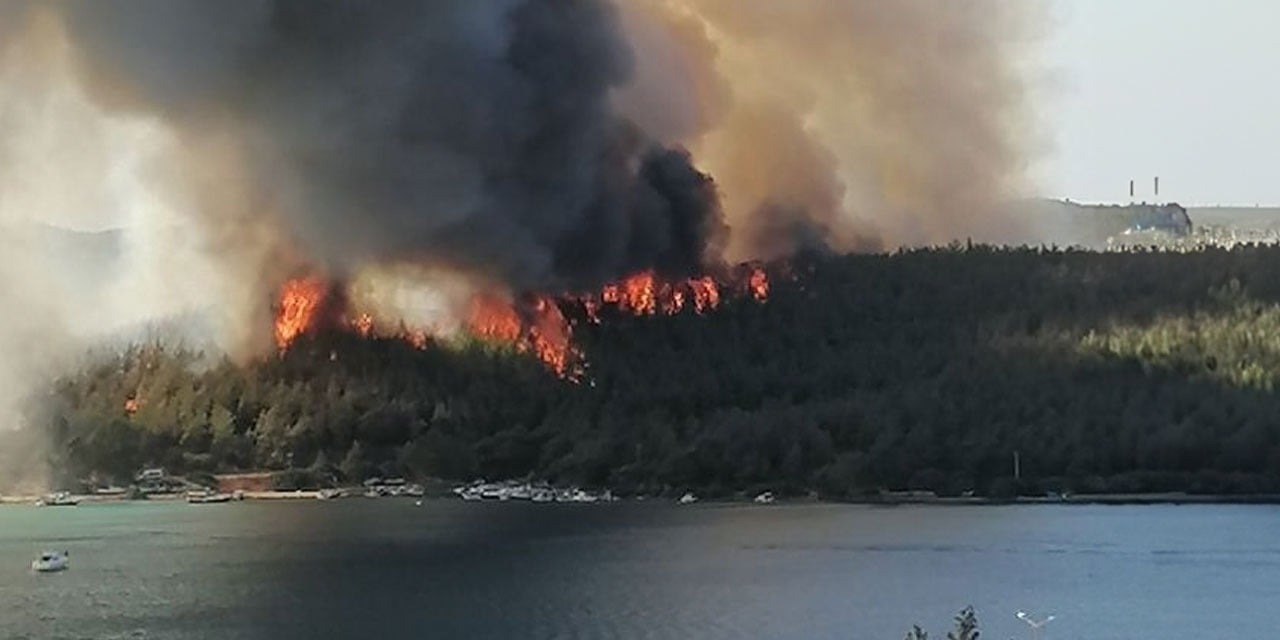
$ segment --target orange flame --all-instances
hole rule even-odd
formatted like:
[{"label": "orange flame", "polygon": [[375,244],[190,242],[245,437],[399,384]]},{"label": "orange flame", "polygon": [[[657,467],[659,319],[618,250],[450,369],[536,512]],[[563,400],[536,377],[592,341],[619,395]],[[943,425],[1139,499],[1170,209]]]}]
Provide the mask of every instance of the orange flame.
[{"label": "orange flame", "polygon": [[479,294],[472,298],[467,328],[473,335],[489,341],[514,345],[518,351],[531,351],[550,369],[562,377],[576,379],[577,368],[573,366],[578,355],[571,343],[571,331],[567,321],[553,298],[540,295],[532,298],[527,308],[527,322],[512,303],[491,294]]},{"label": "orange flame", "polygon": [[373,334],[374,326],[373,316],[368,313],[359,313],[351,322],[351,327],[355,332],[364,337],[368,337]]},{"label": "orange flame", "polygon": [[719,304],[720,298],[720,294],[719,289],[714,279],[708,276],[688,280],[688,285],[692,292],[693,296],[695,310],[700,313],[709,309],[714,308]]},{"label": "orange flame", "polygon": [[[530,295],[517,305],[499,294],[481,293],[472,297],[464,327],[472,335],[486,341],[509,344],[521,352],[530,352],[558,375],[569,380],[580,381],[585,365],[583,355],[573,344],[572,327],[558,305],[562,301],[577,301],[591,323],[599,323],[602,309],[607,306],[632,315],[674,315],[689,307],[698,315],[716,308],[722,303],[722,286],[728,286],[733,295],[748,296],[759,302],[767,300],[770,285],[767,273],[761,266],[753,265],[737,269],[727,284],[710,275],[666,281],[651,270],[640,271],[602,286],[598,293],[560,298],[544,295]],[[330,290],[325,282],[317,278],[297,278],[286,282],[280,289],[275,324],[275,341],[282,351],[299,335],[314,329]],[[400,331],[390,334],[380,333],[378,321],[371,314],[361,312],[338,324],[361,336],[392,335],[418,348],[425,348],[437,330],[431,327],[407,327],[401,322]],[[137,401],[131,398],[125,402],[125,411],[137,411]]]},{"label": "orange flame", "polygon": [[424,349],[428,342],[428,336],[426,332],[421,330],[411,330],[405,332],[402,334],[405,340],[418,349]]},{"label": "orange flame", "polygon": [[569,326],[555,301],[545,296],[536,296],[532,305],[532,321],[528,334],[528,340],[535,353],[545,364],[563,378],[568,373],[571,362],[577,354],[572,346]]},{"label": "orange flame", "polygon": [[752,270],[747,279],[748,288],[753,297],[758,301],[762,302],[767,300],[769,292],[769,284],[768,277],[763,268],[756,266]]},{"label": "orange flame", "polygon": [[621,283],[621,295],[620,306],[631,310],[638,315],[654,314],[656,308],[655,285],[655,275],[653,271],[644,271],[632,275],[624,279]]},{"label": "orange flame", "polygon": [[[595,324],[599,322],[599,312],[602,307],[608,305],[636,315],[653,315],[660,311],[664,316],[678,313],[691,303],[695,312],[702,313],[717,307],[721,301],[720,286],[712,276],[695,277],[669,282],[661,281],[652,269],[630,275],[617,282],[609,283],[602,287],[598,296],[587,295],[579,298],[588,319]],[[756,294],[757,300],[763,300],[762,295]],[[767,294],[767,280],[764,285]]]},{"label": "orange flame", "polygon": [[282,350],[286,349],[297,336],[311,329],[318,311],[326,293],[326,285],[322,280],[315,278],[297,278],[285,282],[281,287],[276,312],[274,335],[277,346]]},{"label": "orange flame", "polygon": [[471,333],[482,338],[509,343],[517,343],[522,334],[522,323],[514,307],[506,301],[490,294],[479,294],[472,298],[467,325]]}]

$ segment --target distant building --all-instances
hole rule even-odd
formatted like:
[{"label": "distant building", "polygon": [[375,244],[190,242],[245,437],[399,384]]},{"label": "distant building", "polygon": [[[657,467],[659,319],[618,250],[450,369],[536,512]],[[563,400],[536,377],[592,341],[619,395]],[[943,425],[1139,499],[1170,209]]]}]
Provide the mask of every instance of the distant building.
[{"label": "distant building", "polygon": [[1151,204],[1131,205],[1120,208],[1118,212],[1128,224],[1127,232],[1154,231],[1163,231],[1179,235],[1184,235],[1192,231],[1192,223],[1185,208],[1176,203],[1169,203],[1162,205]]}]

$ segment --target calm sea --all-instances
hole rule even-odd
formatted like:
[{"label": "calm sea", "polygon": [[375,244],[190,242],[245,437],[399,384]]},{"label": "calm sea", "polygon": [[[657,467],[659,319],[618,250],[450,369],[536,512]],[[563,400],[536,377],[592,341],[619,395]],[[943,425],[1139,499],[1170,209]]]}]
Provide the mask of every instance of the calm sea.
[{"label": "calm sea", "polygon": [[[1028,637],[1014,611],[1057,615],[1046,638],[1111,639],[1269,637],[1275,632],[1274,607],[1280,600],[1280,506],[1135,506],[875,507],[840,505],[733,506],[656,504],[547,505],[351,499],[346,501],[204,505],[137,503],[58,508],[0,507],[0,638],[324,639],[329,638],[783,638],[900,639],[914,622],[941,638],[954,612],[972,603],[989,640]],[[61,575],[32,575],[28,563],[44,547],[71,551],[72,569]]]}]

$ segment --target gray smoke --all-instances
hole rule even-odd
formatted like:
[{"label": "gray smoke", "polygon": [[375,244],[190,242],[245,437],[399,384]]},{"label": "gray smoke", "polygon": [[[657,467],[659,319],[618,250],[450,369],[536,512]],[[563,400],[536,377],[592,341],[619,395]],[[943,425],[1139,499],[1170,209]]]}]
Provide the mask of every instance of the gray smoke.
[{"label": "gray smoke", "polygon": [[[191,172],[212,171],[215,176],[197,182],[195,207],[208,218],[218,250],[236,253],[245,227],[262,227],[261,217],[273,217],[272,230],[332,273],[348,273],[371,261],[427,260],[474,271],[517,287],[584,287],[644,266],[687,273],[715,256],[723,230],[714,187],[681,150],[663,147],[613,112],[609,94],[630,79],[634,62],[611,3],[600,0],[460,0],[351,2],[321,1],[96,0],[58,4],[77,52],[82,80],[99,102],[119,111],[158,115],[179,132],[190,150],[235,141],[222,159],[204,151],[190,158]],[[241,164],[233,182],[209,163]],[[260,249],[255,260],[280,259],[272,250]]]}]

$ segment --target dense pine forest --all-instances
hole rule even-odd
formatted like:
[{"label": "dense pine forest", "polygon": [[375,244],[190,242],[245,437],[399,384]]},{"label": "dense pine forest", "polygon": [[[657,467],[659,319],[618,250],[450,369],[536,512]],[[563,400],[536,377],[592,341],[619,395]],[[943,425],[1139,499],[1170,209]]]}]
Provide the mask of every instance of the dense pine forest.
[{"label": "dense pine forest", "polygon": [[[1251,247],[1190,253],[1116,253],[958,246],[896,253],[802,259],[772,269],[768,302],[733,297],[705,315],[605,316],[598,325],[584,321],[581,309],[565,305],[588,366],[578,383],[557,378],[531,356],[477,341],[415,347],[403,341],[334,333],[302,337],[281,355],[240,366],[170,346],[142,345],[108,356],[50,389],[35,420],[52,440],[48,454],[64,485],[89,477],[122,483],[147,463],[190,474],[252,469],[279,470],[282,485],[318,485],[389,474],[456,480],[527,477],[652,495],[694,490],[717,496],[768,489],[843,498],[907,489],[1003,496],[1054,491],[1252,493],[1280,491],[1280,248]],[[1022,480],[1012,478],[1014,451],[1019,453]]]}]

